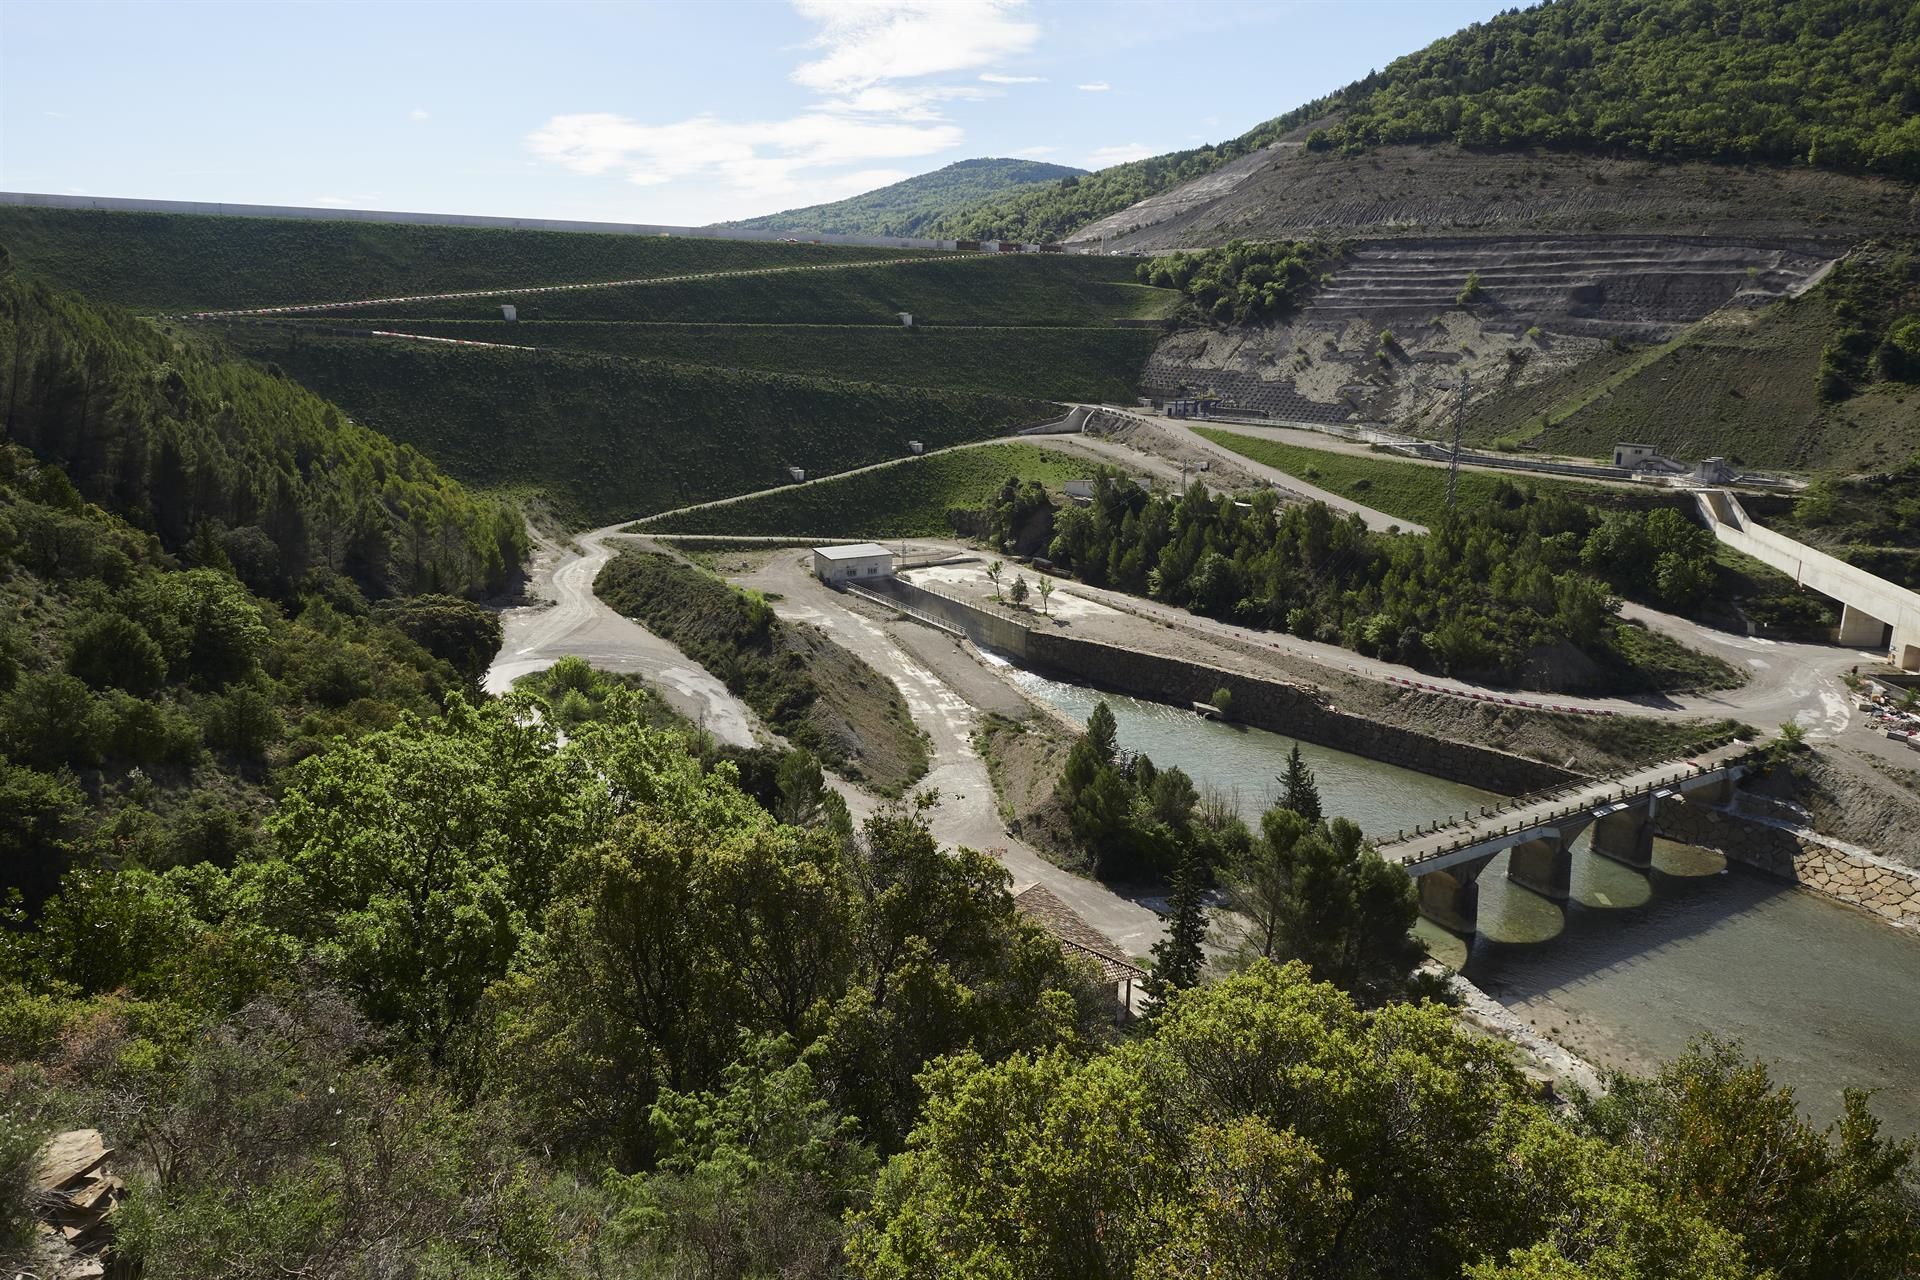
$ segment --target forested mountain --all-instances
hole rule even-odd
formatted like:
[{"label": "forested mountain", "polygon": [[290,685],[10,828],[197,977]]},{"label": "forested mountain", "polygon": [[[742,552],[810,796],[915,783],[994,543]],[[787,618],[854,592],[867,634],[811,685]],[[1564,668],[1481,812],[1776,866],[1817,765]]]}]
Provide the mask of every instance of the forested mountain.
[{"label": "forested mountain", "polygon": [[1314,125],[1301,140],[1310,150],[1361,149],[1382,144],[1450,142],[1469,147],[1542,147],[1645,157],[1812,165],[1839,170],[1920,177],[1920,9],[1899,0],[1554,0],[1468,27],[1329,96],[1217,147],[1171,154],[1099,171],[1082,180],[997,196],[937,224],[943,234],[1049,240],[1204,174],[1301,126]]},{"label": "forested mountain", "polygon": [[499,586],[525,556],[525,536],[518,514],[499,503],[469,494],[417,452],[346,420],[338,409],[276,373],[211,351],[196,340],[172,335],[130,315],[12,277],[0,278],[0,406],[6,438],[62,469],[80,494],[156,535],[163,549],[177,553],[196,543],[218,550],[252,588],[283,595],[316,567],[346,575],[371,598],[424,591],[477,592]]},{"label": "forested mountain", "polygon": [[910,236],[927,236],[929,227],[959,210],[1014,189],[1078,178],[1087,172],[1067,166],[1012,158],[981,158],[956,162],[938,170],[838,201],[718,225],[747,229]]}]

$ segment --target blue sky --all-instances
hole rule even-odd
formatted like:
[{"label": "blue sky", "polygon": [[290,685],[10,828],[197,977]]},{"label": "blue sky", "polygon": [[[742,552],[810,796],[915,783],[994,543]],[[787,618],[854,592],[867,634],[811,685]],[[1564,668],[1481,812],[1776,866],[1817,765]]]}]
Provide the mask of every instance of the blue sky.
[{"label": "blue sky", "polygon": [[1502,7],[1463,0],[1084,0],[735,0],[723,3],[351,3],[340,0],[103,3],[8,0],[0,6],[0,190],[696,224],[835,199],[972,156],[1026,156],[1089,168],[1230,137]]}]

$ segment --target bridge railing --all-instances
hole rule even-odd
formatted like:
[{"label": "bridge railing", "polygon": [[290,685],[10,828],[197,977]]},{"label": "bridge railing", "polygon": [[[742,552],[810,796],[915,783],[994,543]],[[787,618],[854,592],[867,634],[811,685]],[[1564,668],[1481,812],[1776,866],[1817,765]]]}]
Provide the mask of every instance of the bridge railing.
[{"label": "bridge railing", "polygon": [[[1494,839],[1545,827],[1600,807],[1645,797],[1670,786],[1751,761],[1758,747],[1709,767],[1689,762],[1669,773],[1595,796],[1589,795],[1576,802],[1520,817],[1520,811],[1591,788],[1595,783],[1573,784],[1514,799],[1498,806],[1483,806],[1477,820],[1469,810],[1461,819],[1449,819],[1398,833],[1393,840],[1377,843],[1376,851],[1387,854],[1396,846],[1427,838],[1457,826],[1463,828],[1456,839],[1399,863],[1412,868]],[[1484,826],[1503,811],[1516,813],[1516,817],[1496,831]]]}]

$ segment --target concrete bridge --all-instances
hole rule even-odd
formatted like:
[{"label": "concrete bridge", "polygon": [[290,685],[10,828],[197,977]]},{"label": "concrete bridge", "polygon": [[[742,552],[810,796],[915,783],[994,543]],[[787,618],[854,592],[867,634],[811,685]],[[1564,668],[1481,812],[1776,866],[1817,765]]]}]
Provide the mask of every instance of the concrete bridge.
[{"label": "concrete bridge", "polygon": [[1654,818],[1659,805],[1694,798],[1712,803],[1727,803],[1737,780],[1751,767],[1752,744],[1736,741],[1684,761],[1673,761],[1618,778],[1572,786],[1482,810],[1482,814],[1407,835],[1378,847],[1382,857],[1400,864],[1418,884],[1421,914],[1448,930],[1471,936],[1477,924],[1478,878],[1499,853],[1509,852],[1508,877],[1512,882],[1560,903],[1570,898],[1573,841],[1591,827],[1591,852],[1642,870],[1651,867]]},{"label": "concrete bridge", "polygon": [[1920,595],[1753,522],[1733,494],[1724,490],[1704,490],[1697,494],[1698,507],[1708,526],[1721,541],[1791,576],[1797,583],[1843,603],[1843,612],[1836,640],[1838,644],[1887,652],[1889,662],[1903,670],[1920,670]]}]

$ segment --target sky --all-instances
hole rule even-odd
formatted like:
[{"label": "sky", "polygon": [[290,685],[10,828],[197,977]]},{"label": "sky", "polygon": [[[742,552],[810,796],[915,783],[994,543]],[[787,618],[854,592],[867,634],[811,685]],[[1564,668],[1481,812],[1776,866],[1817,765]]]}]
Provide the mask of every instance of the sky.
[{"label": "sky", "polygon": [[715,0],[687,3],[270,0],[0,1],[0,190],[696,225],[842,198],[970,157],[1018,155],[1087,169],[1229,138],[1503,7],[1488,0]]}]

